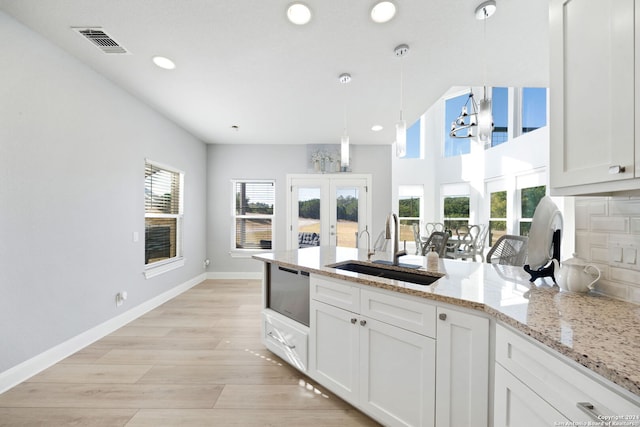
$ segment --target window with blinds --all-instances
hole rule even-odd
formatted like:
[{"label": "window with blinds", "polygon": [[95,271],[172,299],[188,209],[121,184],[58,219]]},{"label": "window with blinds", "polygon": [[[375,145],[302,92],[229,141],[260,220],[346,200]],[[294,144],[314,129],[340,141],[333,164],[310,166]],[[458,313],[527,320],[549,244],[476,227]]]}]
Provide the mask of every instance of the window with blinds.
[{"label": "window with blinds", "polygon": [[268,250],[272,249],[274,230],[275,182],[271,180],[254,180],[250,181],[236,180],[232,182],[234,198],[233,205],[234,224],[233,237],[233,250],[241,250],[245,249],[256,250]]},{"label": "window with blinds", "polygon": [[181,252],[182,196],[183,174],[179,172],[148,161],[145,164],[145,265],[148,265],[181,257]]}]

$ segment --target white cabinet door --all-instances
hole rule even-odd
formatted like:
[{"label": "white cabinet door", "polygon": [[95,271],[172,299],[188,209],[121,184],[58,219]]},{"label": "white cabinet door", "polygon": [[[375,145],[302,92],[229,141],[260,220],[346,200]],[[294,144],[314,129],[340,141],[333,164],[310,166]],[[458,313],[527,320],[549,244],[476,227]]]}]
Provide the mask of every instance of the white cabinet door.
[{"label": "white cabinet door", "polygon": [[356,402],[358,397],[358,387],[359,327],[357,316],[350,312],[311,299],[310,310],[310,331],[311,339],[309,343],[309,375],[341,397],[350,402]]},{"label": "white cabinet door", "polygon": [[[634,177],[634,148],[635,128],[634,105],[634,0],[552,0],[550,7],[551,68],[550,113],[551,136],[550,159],[550,179],[552,188],[559,188],[617,181]],[[574,188],[573,194],[584,193],[584,187]],[[605,187],[599,187],[601,191],[618,188],[610,185]],[[624,171],[615,168],[624,166]]]},{"label": "white cabinet door", "polygon": [[489,384],[489,319],[449,309],[438,307],[436,373],[436,426],[488,426]]},{"label": "white cabinet door", "polygon": [[434,426],[435,372],[435,340],[373,319],[362,317],[357,321],[360,328],[360,369],[360,403],[362,408],[384,424],[390,426]]},{"label": "white cabinet door", "polygon": [[495,368],[494,420],[494,427],[533,427],[563,425],[569,425],[569,420],[500,365],[496,363]]}]

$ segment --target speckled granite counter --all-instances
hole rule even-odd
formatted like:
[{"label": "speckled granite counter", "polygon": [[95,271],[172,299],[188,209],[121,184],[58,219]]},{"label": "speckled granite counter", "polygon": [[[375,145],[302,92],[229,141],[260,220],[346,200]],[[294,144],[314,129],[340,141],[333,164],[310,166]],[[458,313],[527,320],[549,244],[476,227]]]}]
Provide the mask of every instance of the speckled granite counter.
[{"label": "speckled granite counter", "polygon": [[[389,279],[385,279],[327,267],[327,265],[354,259],[366,260],[366,251],[345,248],[314,247],[310,248],[253,256],[256,259],[306,271],[448,303],[485,312],[597,373],[636,395],[640,396],[640,306],[591,293],[587,295],[559,292],[548,278],[546,283],[540,278],[533,285],[528,281],[529,276],[521,268],[450,260],[440,260],[440,271],[446,275],[429,287]],[[403,262],[423,264],[423,257],[404,257]]]}]

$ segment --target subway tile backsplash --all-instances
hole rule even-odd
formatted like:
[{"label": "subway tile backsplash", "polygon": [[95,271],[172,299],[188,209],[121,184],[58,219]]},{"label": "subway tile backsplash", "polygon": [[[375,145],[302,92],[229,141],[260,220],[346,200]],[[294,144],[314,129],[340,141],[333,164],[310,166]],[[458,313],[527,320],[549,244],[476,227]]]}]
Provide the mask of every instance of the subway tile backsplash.
[{"label": "subway tile backsplash", "polygon": [[[576,234],[575,249],[578,256],[598,266],[603,275],[595,287],[597,292],[616,298],[640,304],[640,198],[595,197],[576,197],[575,202],[575,220]],[[571,254],[563,254],[563,258],[568,258]]]}]

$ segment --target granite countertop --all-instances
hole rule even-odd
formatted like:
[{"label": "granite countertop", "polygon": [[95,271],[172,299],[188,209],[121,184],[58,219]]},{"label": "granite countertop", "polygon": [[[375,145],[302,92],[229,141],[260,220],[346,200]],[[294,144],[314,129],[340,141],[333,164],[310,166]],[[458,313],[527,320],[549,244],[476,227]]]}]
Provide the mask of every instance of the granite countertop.
[{"label": "granite countertop", "polygon": [[[440,259],[440,272],[445,275],[432,285],[426,286],[339,270],[325,266],[349,260],[366,260],[366,251],[348,248],[314,247],[297,250],[255,255],[255,259],[297,269],[460,306],[485,312],[502,322],[515,328],[640,397],[640,306],[593,293],[583,294],[560,292],[549,278],[536,280],[535,284],[529,283],[529,276],[522,268],[482,263]],[[424,265],[424,258],[416,256],[402,257],[402,262]]]}]

